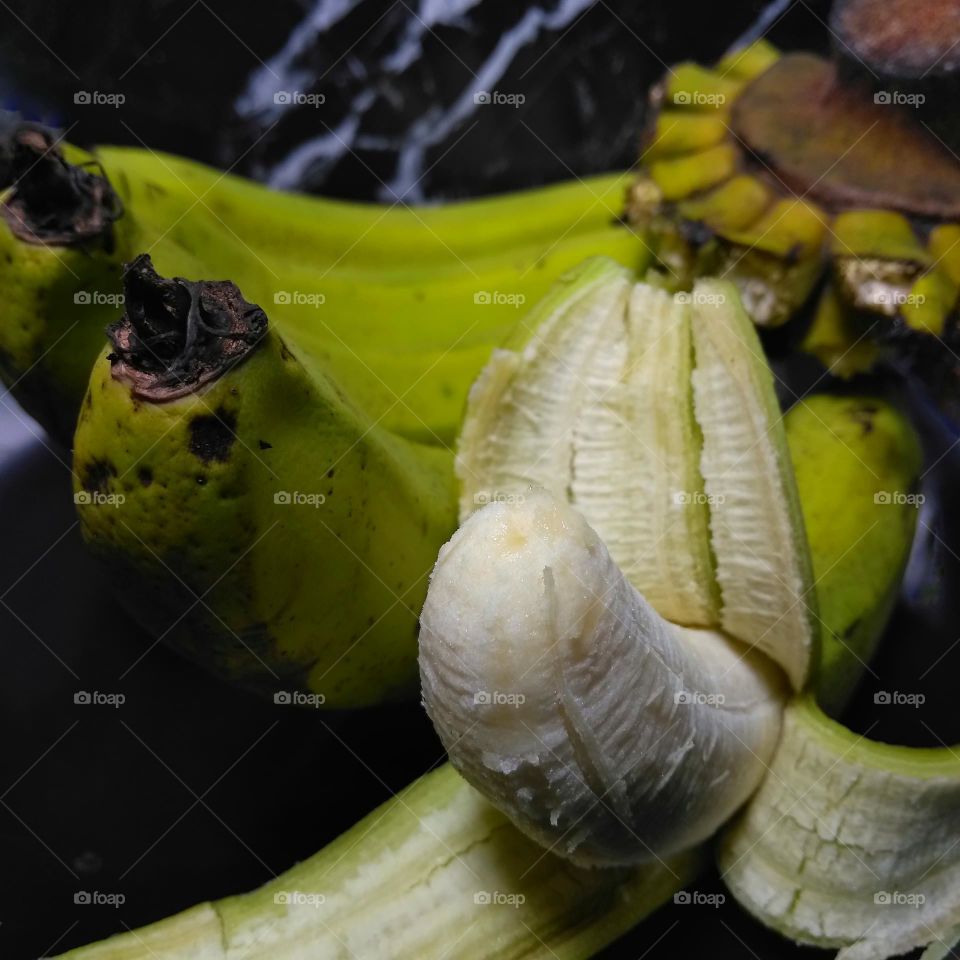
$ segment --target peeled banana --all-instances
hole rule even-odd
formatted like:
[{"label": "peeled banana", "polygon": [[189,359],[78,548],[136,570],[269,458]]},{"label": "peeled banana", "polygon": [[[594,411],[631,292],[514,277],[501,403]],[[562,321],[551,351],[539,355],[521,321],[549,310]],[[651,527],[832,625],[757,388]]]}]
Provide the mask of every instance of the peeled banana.
[{"label": "peeled banana", "polygon": [[[732,284],[699,280],[689,297],[630,282],[623,269],[604,263],[585,266],[571,283],[572,294],[538,314],[537,334],[521,349],[495,358],[471,395],[459,461],[468,482],[487,481],[499,496],[467,521],[439,555],[421,617],[420,660],[425,706],[455,766],[527,834],[581,864],[641,863],[691,846],[711,836],[756,790],[776,749],[787,686],[802,690],[819,650],[819,626],[811,561],[785,434],[771,376],[752,325]],[[690,527],[674,521],[690,501],[702,518],[703,545],[689,548],[714,560],[698,567],[703,596],[716,580],[720,600],[703,630],[677,628],[645,596],[649,576],[668,600],[663,611],[681,606],[669,564],[638,566],[632,556],[657,550],[658,529],[676,538]],[[627,348],[633,328],[647,328],[647,304],[655,315],[670,312],[670,323],[647,330],[659,365],[658,393],[674,402],[631,417],[645,401]],[[598,533],[609,528],[620,545],[619,529],[633,518],[617,487],[634,488],[634,476],[649,500],[639,509],[660,519],[632,540],[621,571]],[[657,471],[671,480],[700,474],[699,497],[643,481]],[[518,700],[492,709],[476,700],[477,689],[504,691]],[[596,424],[605,416],[617,423],[607,444]],[[635,407],[617,406],[617,397],[638,396]],[[694,427],[672,430],[678,415]],[[529,491],[548,483],[558,495]],[[581,477],[595,480],[581,497]]]},{"label": "peeled banana", "polygon": [[510,502],[491,503],[471,517],[441,551],[421,617],[420,662],[424,703],[454,766],[524,832],[550,850],[584,866],[603,867],[651,862],[690,848],[710,837],[758,788],[778,742],[786,686],[772,662],[719,633],[676,626],[661,617],[617,568],[604,544],[579,513],[543,490]]},{"label": "peeled banana", "polygon": [[[627,271],[599,259],[571,272],[562,288],[538,306],[523,327],[534,334],[514,348],[498,351],[473,389],[458,454],[462,516],[475,506],[536,484],[577,505],[609,546],[615,562],[663,616],[691,626],[721,626],[742,641],[756,645],[783,666],[795,688],[802,688],[819,639],[815,599],[808,588],[812,579],[793,478],[770,373],[752,325],[732,284],[700,280],[692,294],[671,294],[644,284],[632,285]],[[761,398],[748,407],[743,397]]]},{"label": "peeled banana", "polygon": [[[702,280],[691,291],[693,362],[674,362],[673,377],[692,386],[694,415],[701,436],[682,430],[668,441],[644,419],[629,420],[616,444],[578,443],[581,423],[597,423],[617,391],[631,374],[625,352],[611,368],[596,360],[634,322],[619,270],[609,270],[605,317],[598,285],[574,307],[544,311],[537,336],[508,356],[495,357],[472,396],[460,462],[475,489],[491,491],[440,554],[421,617],[420,659],[425,705],[455,767],[523,832],[577,864],[648,863],[698,843],[747,801],[723,839],[720,863],[734,895],[760,919],[801,942],[842,948],[844,960],[879,960],[929,943],[945,952],[960,932],[957,887],[960,763],[955,749],[915,750],[868,743],[827,718],[817,700],[842,704],[872,647],[900,572],[914,519],[901,513],[871,545],[882,550],[888,533],[900,544],[897,561],[877,559],[867,631],[839,596],[862,585],[850,569],[828,580],[845,553],[808,549],[803,513],[824,530],[834,521],[800,508],[802,489],[792,468],[769,374],[732,287]],[[625,452],[640,461],[665,449],[700,466],[721,604],[711,631],[676,626],[656,611],[615,562],[598,532],[610,519],[596,499],[578,497],[577,466],[590,459],[589,476],[630,477]],[[875,452],[884,461],[899,431],[878,407],[840,398],[831,403],[868,416],[856,430],[844,429],[828,447],[847,450],[831,480],[848,478],[853,437],[882,428]],[[893,495],[854,483],[844,501],[858,518],[837,537],[869,538]],[[920,464],[915,439],[901,433],[896,482],[910,484]],[[816,569],[837,594],[827,593],[826,621],[814,605]],[[812,691],[788,700],[786,681],[802,692],[816,664],[821,668]],[[586,390],[587,374],[605,370],[605,389]],[[599,328],[610,332],[597,348],[588,337]],[[560,376],[546,375],[543,357],[550,357]],[[648,509],[667,511],[662,497],[654,497]],[[796,411],[812,427],[813,407]],[[656,304],[660,290],[640,295]],[[574,380],[583,391],[568,400]],[[553,463],[543,453],[560,449]]]}]

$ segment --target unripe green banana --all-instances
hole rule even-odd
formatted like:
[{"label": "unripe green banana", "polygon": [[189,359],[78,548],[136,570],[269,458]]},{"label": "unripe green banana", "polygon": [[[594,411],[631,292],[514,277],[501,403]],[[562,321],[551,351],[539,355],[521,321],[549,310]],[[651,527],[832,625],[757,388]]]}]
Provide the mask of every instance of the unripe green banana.
[{"label": "unripe green banana", "polygon": [[874,651],[897,596],[917,521],[917,507],[908,494],[916,490],[923,462],[919,441],[908,419],[888,403],[870,397],[819,395],[794,406],[785,419],[790,452],[809,542],[819,607],[821,648],[815,683],[818,702],[832,716],[838,716]]},{"label": "unripe green banana", "polygon": [[233,680],[273,691],[310,690],[332,707],[359,706],[414,693],[417,619],[436,550],[455,524],[455,494],[450,452],[397,437],[372,420],[321,364],[301,359],[231,284],[162,280],[143,257],[127,270],[125,319],[111,330],[113,353],[98,359],[83,407],[75,443],[76,498],[83,532],[94,551],[104,559],[123,601],[154,635]]},{"label": "unripe green banana", "polygon": [[256,254],[276,265],[298,262],[314,265],[402,272],[414,264],[434,268],[482,259],[503,250],[541,245],[567,235],[593,233],[618,219],[629,178],[625,173],[607,174],[507,195],[413,208],[402,202],[386,205],[340,201],[279,191],[180,157],[130,147],[98,147],[91,154],[126,200],[127,195],[160,228],[182,216],[187,237],[195,224],[217,225],[241,238]]},{"label": "unripe green banana", "polygon": [[605,253],[638,270],[647,262],[643,238],[613,223],[614,196],[623,186],[618,176],[422,212],[285,196],[188,162],[132,150],[105,150],[91,156],[68,146],[56,148],[45,132],[27,127],[18,132],[17,179],[1,207],[7,224],[0,227],[0,282],[9,293],[0,334],[0,374],[26,408],[58,439],[69,443],[92,363],[101,347],[103,328],[117,315],[122,286],[122,264],[147,250],[165,275],[242,277],[246,296],[271,306],[271,320],[302,349],[342,370],[356,400],[391,429],[428,443],[449,443],[455,435],[465,392],[494,345],[512,328],[523,304],[539,298],[557,275],[592,253]]}]

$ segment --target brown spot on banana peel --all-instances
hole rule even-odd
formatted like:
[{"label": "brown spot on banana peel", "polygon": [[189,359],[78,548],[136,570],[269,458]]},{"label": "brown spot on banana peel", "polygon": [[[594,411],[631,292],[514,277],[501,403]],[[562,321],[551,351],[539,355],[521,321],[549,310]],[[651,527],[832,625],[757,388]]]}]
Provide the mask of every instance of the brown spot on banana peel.
[{"label": "brown spot on banana peel", "polygon": [[66,161],[51,131],[34,124],[20,124],[12,132],[6,145],[9,155],[9,172],[13,189],[0,208],[0,214],[16,237],[25,243],[49,246],[65,246],[100,242],[109,250],[113,244],[113,224],[123,213],[122,203],[105,176]]},{"label": "brown spot on banana peel", "polygon": [[233,414],[221,407],[212,414],[196,416],[189,424],[189,448],[192,453],[204,462],[216,461],[225,462],[229,459],[230,450],[236,438],[236,418]]},{"label": "brown spot on banana peel", "polygon": [[95,459],[80,469],[82,489],[88,493],[106,493],[108,488],[110,479],[118,474],[116,468],[109,460]]}]

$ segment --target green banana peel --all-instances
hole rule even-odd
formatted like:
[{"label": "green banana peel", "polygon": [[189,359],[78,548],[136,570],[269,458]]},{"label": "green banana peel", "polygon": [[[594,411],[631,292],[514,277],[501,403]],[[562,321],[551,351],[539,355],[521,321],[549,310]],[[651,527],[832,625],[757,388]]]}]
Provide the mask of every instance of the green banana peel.
[{"label": "green banana peel", "polygon": [[452,956],[493,959],[508,956],[571,960],[588,957],[636,924],[694,876],[702,864],[702,853],[690,852],[641,870],[593,871],[577,867],[526,839],[447,765],[412,784],[315,855],[254,892],[199,906],[149,926],[63,955],[72,960],[253,960],[271,958],[319,960],[344,956],[438,960]]},{"label": "green banana peel", "polygon": [[837,960],[881,960],[930,945],[953,946],[960,914],[960,746],[929,749],[909,748],[868,741],[827,717],[810,695],[792,702],[786,710],[781,743],[764,783],[741,815],[723,834],[718,856],[722,876],[737,900],[764,924],[801,943],[840,949]]},{"label": "green banana peel", "polygon": [[181,224],[172,228],[185,237],[193,236],[196,225],[211,230],[215,225],[240,237],[259,255],[275,266],[295,261],[303,264],[399,274],[401,282],[411,266],[456,268],[502,250],[533,246],[568,235],[581,235],[601,230],[619,217],[629,173],[619,172],[504,195],[417,208],[400,203],[392,205],[350,202],[279,191],[187,159],[140,148],[99,146],[87,157],[100,164],[125,201],[129,198],[134,209],[163,225],[163,215],[183,215]]},{"label": "green banana peel", "polygon": [[[69,444],[92,365],[102,346],[102,331],[121,309],[123,263],[148,250],[164,276],[239,278],[247,298],[270,307],[271,320],[301,351],[333,366],[356,401],[394,432],[435,445],[453,442],[466,392],[491,350],[515,324],[519,311],[544,293],[558,274],[593,253],[604,253],[639,271],[648,259],[644,238],[614,222],[624,175],[615,175],[421,212],[284,195],[193,163],[140,150],[104,148],[89,154],[68,145],[54,147],[48,135],[31,131],[19,181],[3,195],[4,224],[0,225],[0,280],[8,294],[0,331],[0,375],[23,405],[56,439]],[[52,165],[57,170],[95,169],[98,189],[115,191],[109,207],[122,215],[101,218],[101,233],[46,236],[41,244],[24,236],[21,194]],[[87,205],[71,221],[78,231],[89,220]]]},{"label": "green banana peel", "polygon": [[[255,892],[196,907],[149,926],[65,954],[72,960],[180,960],[207,957],[226,960],[333,956],[346,944],[357,956],[417,960],[455,955],[497,958],[514,955],[574,958],[591,957],[695,878],[706,862],[706,847],[629,870],[579,868],[532,843],[447,765],[415,782],[324,849]],[[844,489],[908,489],[916,477],[916,438],[909,423],[882,399],[821,396],[798,403],[785,417],[786,434],[797,469],[797,481],[812,552],[825,638],[883,627],[872,606],[885,607],[896,590],[912,536],[912,509],[898,502],[875,514],[861,497],[847,499]],[[892,546],[883,553],[864,549],[858,575],[876,582],[874,589],[857,591],[847,603],[832,598],[850,584],[830,571],[879,526]],[[836,530],[836,516],[843,511],[846,521]],[[836,436],[845,436],[847,445],[830,443]],[[835,472],[841,483],[822,483]],[[846,681],[856,677],[856,657]],[[865,650],[877,637],[864,638]],[[872,420],[877,429],[862,428]]]},{"label": "green banana peel", "polygon": [[[787,417],[787,437],[810,547],[819,604],[821,647],[815,687],[819,705],[831,716],[838,717],[872,655],[897,597],[917,521],[917,507],[906,495],[915,489],[923,462],[918,438],[905,416],[890,405],[870,397],[820,395],[794,406]],[[830,493],[835,488],[844,492],[840,502]]]}]

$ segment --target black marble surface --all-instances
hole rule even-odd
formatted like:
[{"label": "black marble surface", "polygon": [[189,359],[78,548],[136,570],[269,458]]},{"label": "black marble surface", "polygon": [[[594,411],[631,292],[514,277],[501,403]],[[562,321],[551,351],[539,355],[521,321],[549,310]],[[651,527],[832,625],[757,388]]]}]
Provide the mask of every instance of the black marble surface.
[{"label": "black marble surface", "polygon": [[[353,198],[408,201],[476,195],[625,167],[632,162],[645,105],[645,92],[670,63],[689,58],[710,61],[745,33],[765,31],[780,46],[827,49],[828,0],[748,0],[635,3],[628,0],[546,0],[539,4],[482,0],[274,0],[270,4],[217,0],[101,0],[93,6],[10,0],[0,8],[0,99],[9,108],[62,125],[76,141],[142,144],[191,156],[282,186]],[[76,92],[124,97],[120,106],[74,103]],[[474,95],[485,92],[515,98],[510,104],[475,104]]]},{"label": "black marble surface", "polygon": [[[41,4],[13,1],[0,5],[0,94],[6,107],[63,125],[74,140],[146,143],[288,186],[348,197],[416,200],[478,194],[626,166],[631,161],[647,86],[671,60],[714,57],[767,14],[780,45],[826,47],[825,2],[768,5],[758,2],[645,4],[556,0],[542,4],[274,0],[270,5],[206,0]],[[5,396],[0,409],[0,716],[5,737],[0,760],[0,957],[16,960],[50,954],[160,917],[199,901],[249,889],[314,852],[412,779],[442,760],[439,745],[418,705],[351,715],[290,711],[225,688],[155,644],[119,612],[101,576],[86,557],[75,526],[67,461]],[[927,691],[932,711],[921,716],[876,710],[868,683],[847,718],[853,727],[929,744],[924,722],[945,739],[960,740],[949,705],[958,665],[957,556],[954,488],[960,466],[951,435],[930,427],[925,526],[898,614],[877,666],[879,681]],[[800,957],[821,953],[794,947],[754,923],[729,901],[721,909],[668,906],[604,954],[608,957]],[[272,112],[272,91],[324,94],[325,102]],[[471,104],[479,88],[525,95],[521,107]],[[76,91],[124,94],[123,107],[75,105]],[[80,691],[124,694],[122,708],[76,704]],[[78,891],[124,894],[122,907],[77,905]],[[719,893],[719,879],[707,876],[696,889]],[[455,106],[468,92],[471,100],[461,117]]]}]

